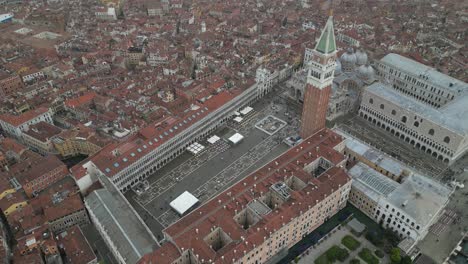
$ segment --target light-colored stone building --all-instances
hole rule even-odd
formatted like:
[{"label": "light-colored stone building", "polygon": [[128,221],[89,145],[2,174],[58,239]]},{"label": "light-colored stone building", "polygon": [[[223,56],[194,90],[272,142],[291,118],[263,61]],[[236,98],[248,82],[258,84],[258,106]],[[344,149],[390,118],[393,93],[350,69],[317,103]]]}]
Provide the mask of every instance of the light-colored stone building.
[{"label": "light-colored stone building", "polygon": [[34,109],[19,115],[4,114],[0,115],[0,126],[5,133],[16,138],[21,140],[23,131],[27,131],[30,125],[36,124],[42,121],[52,124],[53,123],[52,118],[51,112],[48,108],[40,107],[41,108]]},{"label": "light-colored stone building", "polygon": [[413,249],[417,242],[424,238],[427,234],[431,225],[435,223],[443,211],[449,200],[452,190],[445,186],[426,177],[416,173],[412,173],[403,180],[401,184],[392,180],[363,163],[359,162],[349,170],[349,174],[353,178],[353,182],[350,197],[350,202],[385,228],[391,229],[404,239],[400,244],[400,248],[408,253]]},{"label": "light-colored stone building", "polygon": [[438,109],[415,99],[407,96],[385,84],[378,82],[368,87],[363,94],[359,115],[370,122],[398,137],[403,141],[431,155],[436,159],[445,161],[447,163],[451,164],[465,153],[468,149],[468,95],[462,96]]},{"label": "light-colored stone building", "polygon": [[349,201],[360,210],[383,227],[388,228],[397,233],[403,240],[398,246],[407,253],[411,252],[418,241],[425,237],[429,229],[438,219],[448,202],[453,190],[446,186],[414,171],[404,164],[394,159],[382,152],[338,130],[337,132],[347,137],[345,144],[344,153],[347,157],[347,164],[348,172],[353,180]]},{"label": "light-colored stone building", "polygon": [[54,146],[52,142],[53,138],[57,135],[63,130],[51,124],[44,121],[39,122],[30,126],[28,131],[23,132],[22,137],[23,135],[23,142],[29,147],[33,150],[43,155],[52,154],[56,153]]},{"label": "light-colored stone building", "polygon": [[395,181],[400,182],[407,176],[410,174],[410,170],[408,169],[396,160],[373,148],[353,138],[348,137],[344,151],[344,153],[348,158],[347,166],[350,166],[358,162],[361,162],[372,168],[378,172]]},{"label": "light-colored stone building", "polygon": [[441,73],[427,66],[396,54],[388,54],[377,65],[378,75],[383,81],[370,86],[363,92],[359,115],[375,125],[384,129],[405,142],[431,155],[436,159],[451,164],[466,153],[468,149],[468,84]]}]

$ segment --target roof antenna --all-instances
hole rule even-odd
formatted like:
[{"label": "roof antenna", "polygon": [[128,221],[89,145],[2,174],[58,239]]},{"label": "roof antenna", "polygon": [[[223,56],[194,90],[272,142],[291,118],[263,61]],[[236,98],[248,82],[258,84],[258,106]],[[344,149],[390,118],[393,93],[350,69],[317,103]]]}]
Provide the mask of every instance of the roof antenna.
[{"label": "roof antenna", "polygon": [[329,15],[329,17],[333,17],[333,0],[330,0]]}]

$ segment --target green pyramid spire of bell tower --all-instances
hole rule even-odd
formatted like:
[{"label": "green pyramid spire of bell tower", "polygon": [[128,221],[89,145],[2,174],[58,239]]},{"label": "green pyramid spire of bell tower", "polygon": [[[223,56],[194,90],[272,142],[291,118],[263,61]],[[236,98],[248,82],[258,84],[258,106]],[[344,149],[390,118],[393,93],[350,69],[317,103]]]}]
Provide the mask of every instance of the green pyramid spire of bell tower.
[{"label": "green pyramid spire of bell tower", "polygon": [[316,45],[315,50],[321,53],[325,54],[329,54],[335,51],[336,51],[336,45],[334,32],[333,21],[333,17],[331,13],[330,15],[325,26],[325,27],[322,32],[319,40]]}]

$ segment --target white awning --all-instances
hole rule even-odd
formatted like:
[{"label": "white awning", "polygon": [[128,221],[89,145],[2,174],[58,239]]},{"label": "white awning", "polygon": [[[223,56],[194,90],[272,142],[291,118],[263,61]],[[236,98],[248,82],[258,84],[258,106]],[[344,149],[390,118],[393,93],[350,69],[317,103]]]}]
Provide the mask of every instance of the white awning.
[{"label": "white awning", "polygon": [[240,111],[241,114],[245,116],[246,115],[252,111],[253,109],[252,107],[248,106],[246,107]]},{"label": "white awning", "polygon": [[170,203],[171,208],[175,210],[179,215],[182,215],[199,202],[197,198],[187,191],[183,193],[175,199]]},{"label": "white awning", "polygon": [[205,147],[199,143],[197,142],[196,142],[192,144],[188,147],[187,146],[187,151],[188,151],[195,155],[199,153],[203,150],[205,149]]},{"label": "white awning", "polygon": [[245,136],[240,135],[242,134],[236,133],[235,134],[231,136],[228,140],[234,144],[236,144],[240,142],[244,137]]},{"label": "white awning", "polygon": [[244,119],[242,117],[238,116],[239,117],[235,117],[233,120],[238,123],[239,123]]},{"label": "white awning", "polygon": [[220,140],[220,138],[218,136],[214,135],[207,140],[210,144],[213,144]]}]

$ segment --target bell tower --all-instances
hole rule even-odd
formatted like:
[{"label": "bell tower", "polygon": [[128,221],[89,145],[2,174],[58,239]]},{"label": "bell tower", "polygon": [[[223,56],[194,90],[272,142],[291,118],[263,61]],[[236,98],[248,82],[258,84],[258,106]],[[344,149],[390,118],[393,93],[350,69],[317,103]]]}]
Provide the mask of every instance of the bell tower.
[{"label": "bell tower", "polygon": [[307,138],[325,127],[329,99],[334,76],[336,53],[336,44],[335,40],[332,14],[331,13],[318,41],[312,53],[311,58],[308,64],[308,73],[304,97],[301,128],[300,134],[303,139]]}]

